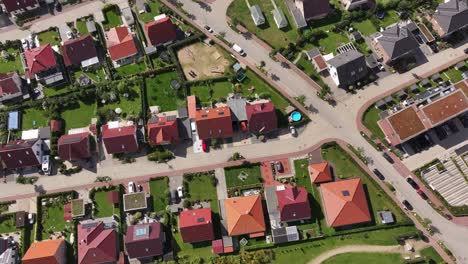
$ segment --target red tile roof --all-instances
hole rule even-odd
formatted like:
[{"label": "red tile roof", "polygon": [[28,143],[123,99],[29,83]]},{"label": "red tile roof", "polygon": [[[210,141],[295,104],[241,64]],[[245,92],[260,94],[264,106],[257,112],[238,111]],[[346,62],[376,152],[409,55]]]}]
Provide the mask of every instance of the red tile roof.
[{"label": "red tile roof", "polygon": [[65,66],[70,66],[72,65],[77,66],[81,66],[81,62],[85,60],[97,57],[97,52],[94,40],[91,35],[84,35],[84,36],[64,42],[62,46],[62,54],[64,61]]},{"label": "red tile roof", "polygon": [[217,239],[219,240],[213,240],[212,243],[212,252],[215,254],[220,254],[224,253],[223,240],[221,239]]},{"label": "red tile roof", "polygon": [[324,207],[325,214],[328,225],[332,227],[337,227],[367,222],[371,221],[370,213],[362,183],[360,178],[354,178],[352,179],[343,180],[335,182],[325,183],[320,186]]},{"label": "red tile roof", "polygon": [[163,241],[165,236],[161,225],[158,221],[153,223],[136,225],[128,226],[127,231],[125,237],[125,242],[126,252],[130,258],[138,258],[151,257],[158,256],[163,254]]},{"label": "red tile roof", "polygon": [[25,254],[22,259],[22,264],[45,264],[43,263],[52,264],[66,264],[66,258],[65,253],[66,247],[64,239],[58,239],[56,240],[46,240],[38,242],[33,243],[29,248]]},{"label": "red tile roof", "polygon": [[260,195],[255,195],[253,196],[235,197],[224,200],[224,204],[226,219],[227,227],[229,236],[234,236],[246,234],[260,233],[266,230],[264,217],[263,212],[261,197]]},{"label": "red tile roof", "polygon": [[155,21],[152,21],[144,25],[145,30],[150,41],[151,45],[156,46],[172,41],[176,39],[176,28],[167,15]]},{"label": "red tile roof", "polygon": [[209,208],[204,208],[200,209],[197,209],[182,211],[179,217],[179,227],[182,238],[185,243],[192,243],[206,241],[210,241],[214,239],[213,223],[211,209]]},{"label": "red tile roof", "polygon": [[7,12],[10,13],[15,11],[24,9],[25,11],[27,8],[31,8],[35,6],[39,6],[39,4],[37,0],[2,0],[3,3]]},{"label": "red tile roof", "polygon": [[61,160],[66,160],[71,161],[83,159],[91,157],[91,153],[89,139],[89,133],[85,132],[84,133],[65,135],[61,136],[58,141],[58,152]]},{"label": "red tile roof", "polygon": [[0,158],[3,164],[3,168],[10,169],[14,169],[33,166],[40,166],[41,162],[34,151],[32,147],[36,144],[41,144],[41,141],[35,140],[17,140],[9,143],[0,147]]},{"label": "red tile roof", "polygon": [[102,138],[108,154],[112,154],[121,153],[130,153],[138,151],[138,143],[136,135],[136,131],[137,127],[134,125],[113,128],[109,128],[107,124],[102,126]]},{"label": "red tile roof", "polygon": [[233,133],[230,108],[228,107],[222,107],[218,108],[212,108],[204,110],[196,110],[196,122],[198,134],[200,139],[204,140],[208,139],[227,138],[232,137]]},{"label": "red tile roof", "polygon": [[21,80],[17,72],[12,72],[8,73],[0,73],[0,98],[8,95],[12,95],[21,92]]},{"label": "red tile roof", "polygon": [[266,103],[259,103],[250,105],[246,105],[246,109],[249,131],[252,133],[267,133],[277,129],[278,124],[277,119],[275,107],[271,101]]},{"label": "red tile roof", "polygon": [[330,166],[328,162],[322,162],[320,163],[310,164],[309,167],[309,171],[312,183],[320,183],[327,182],[332,180],[332,176]]},{"label": "red tile roof", "polygon": [[117,261],[118,253],[118,243],[117,234],[114,229],[104,229],[104,224],[100,221],[96,221],[93,225],[89,223],[85,224],[78,224],[78,264],[97,264]]},{"label": "red tile roof", "polygon": [[147,125],[148,133],[148,137],[151,145],[172,144],[177,144],[179,136],[177,119],[175,116],[163,117],[154,117],[149,120]]},{"label": "red tile roof", "polygon": [[58,120],[52,119],[50,122],[50,128],[52,132],[56,132],[60,131],[61,127],[61,124],[60,120]]},{"label": "red tile roof", "polygon": [[311,218],[311,211],[307,190],[303,187],[292,187],[285,185],[285,190],[276,191],[280,215],[280,219],[285,222],[303,220]]},{"label": "red tile roof", "polygon": [[119,192],[117,191],[112,191],[108,192],[108,202],[113,204],[117,204],[119,201]]},{"label": "red tile roof", "polygon": [[126,26],[119,26],[109,30],[109,31],[105,33],[106,37],[107,48],[109,52],[111,59],[115,61],[124,58],[132,56],[137,54],[138,52],[133,35]]},{"label": "red tile roof", "polygon": [[191,119],[196,119],[197,114],[196,101],[196,96],[192,95],[187,97],[187,106],[190,120]]},{"label": "red tile roof", "polygon": [[50,44],[48,44],[32,49],[28,49],[24,52],[26,63],[29,69],[26,74],[30,78],[35,74],[42,71],[52,68],[56,67],[57,63],[56,61],[55,54]]}]

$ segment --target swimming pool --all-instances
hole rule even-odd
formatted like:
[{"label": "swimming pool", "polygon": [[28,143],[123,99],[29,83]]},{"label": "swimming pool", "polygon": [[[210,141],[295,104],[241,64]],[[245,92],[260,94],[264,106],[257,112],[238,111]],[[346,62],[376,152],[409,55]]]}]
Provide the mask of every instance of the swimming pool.
[{"label": "swimming pool", "polygon": [[302,116],[300,112],[296,111],[295,111],[291,113],[291,117],[292,121],[296,122],[300,120],[301,120]]}]

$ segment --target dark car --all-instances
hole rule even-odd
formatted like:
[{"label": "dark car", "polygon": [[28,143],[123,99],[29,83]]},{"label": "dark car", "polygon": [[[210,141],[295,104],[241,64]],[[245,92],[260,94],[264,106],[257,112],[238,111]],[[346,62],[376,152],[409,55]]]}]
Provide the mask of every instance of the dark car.
[{"label": "dark car", "polygon": [[281,162],[277,161],[275,163],[275,168],[277,172],[283,172],[284,169]]},{"label": "dark car", "polygon": [[385,152],[384,151],[382,155],[388,162],[393,164],[394,162],[394,160],[389,156],[391,155],[389,155]]},{"label": "dark car", "polygon": [[466,48],[465,50],[464,48],[464,53],[467,54],[468,54],[468,48]]},{"label": "dark car", "polygon": [[428,198],[426,194],[420,189],[418,189],[417,192],[420,196],[422,199],[427,200]]},{"label": "dark car", "polygon": [[385,180],[385,178],[383,174],[377,169],[374,169],[373,171],[376,176],[381,180]]},{"label": "dark car", "polygon": [[405,209],[410,211],[414,210],[413,209],[412,205],[406,200],[403,200],[402,203],[403,204]]},{"label": "dark car", "polygon": [[178,202],[178,197],[179,199],[178,195],[177,190],[174,190],[170,192],[171,196],[171,201],[174,205],[175,204]]},{"label": "dark car", "polygon": [[419,188],[419,185],[412,179],[414,178],[409,177],[405,179],[407,180],[406,181],[416,190],[420,189]]}]

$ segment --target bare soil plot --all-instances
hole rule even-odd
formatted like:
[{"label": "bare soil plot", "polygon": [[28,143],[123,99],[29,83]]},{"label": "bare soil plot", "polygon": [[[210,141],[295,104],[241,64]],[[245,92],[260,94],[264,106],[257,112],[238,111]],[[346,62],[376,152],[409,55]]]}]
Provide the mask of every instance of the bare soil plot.
[{"label": "bare soil plot", "polygon": [[194,80],[210,78],[222,76],[229,65],[228,59],[224,57],[224,53],[216,46],[209,46],[203,43],[195,43],[182,48],[177,52],[177,56],[182,67],[186,79],[190,81]]}]

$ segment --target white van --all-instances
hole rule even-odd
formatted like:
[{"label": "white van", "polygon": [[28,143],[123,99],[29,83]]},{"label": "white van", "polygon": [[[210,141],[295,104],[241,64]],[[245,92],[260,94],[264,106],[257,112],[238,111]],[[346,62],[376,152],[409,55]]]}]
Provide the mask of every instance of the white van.
[{"label": "white van", "polygon": [[46,175],[50,175],[51,166],[49,158],[49,155],[46,155],[42,156],[42,170]]},{"label": "white van", "polygon": [[245,56],[246,54],[240,46],[236,44],[235,43],[232,47],[232,49],[238,53],[242,56]]}]

